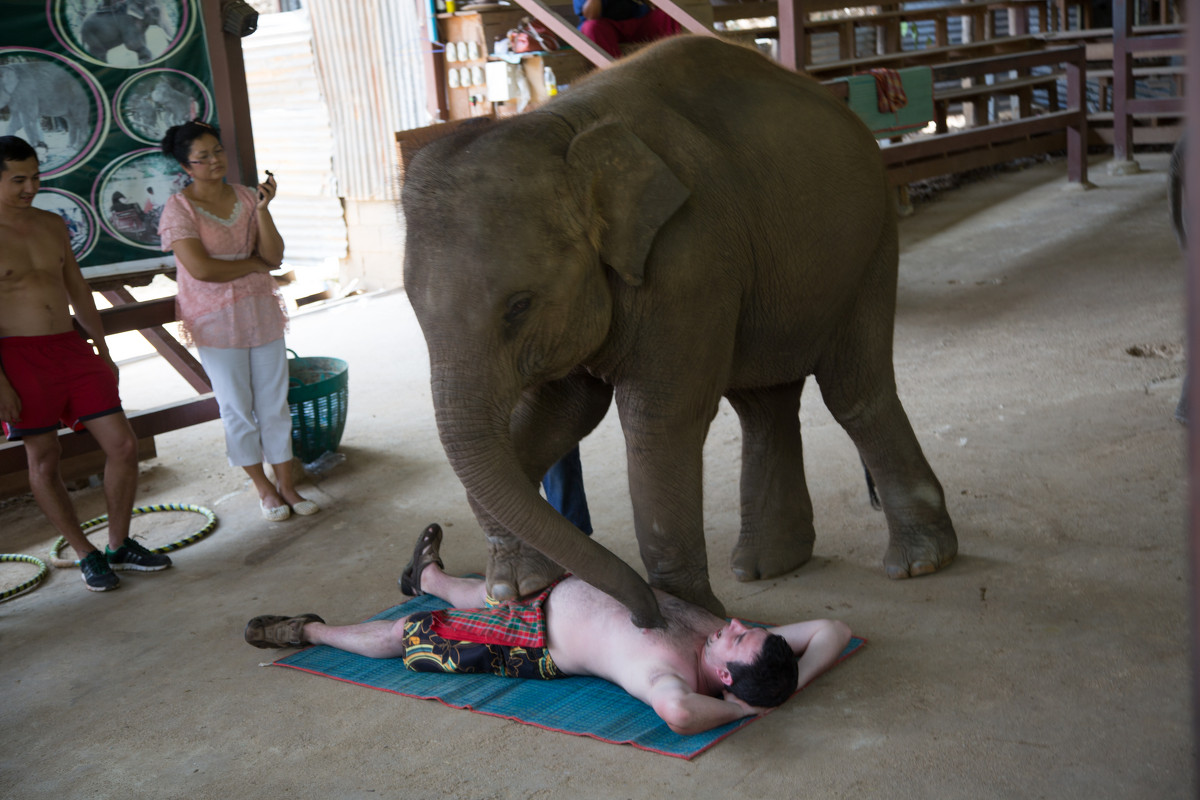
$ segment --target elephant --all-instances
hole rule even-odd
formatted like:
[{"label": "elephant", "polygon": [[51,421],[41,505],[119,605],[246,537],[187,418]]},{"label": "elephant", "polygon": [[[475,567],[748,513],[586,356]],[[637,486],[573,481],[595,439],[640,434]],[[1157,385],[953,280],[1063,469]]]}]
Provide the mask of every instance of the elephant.
[{"label": "elephant", "polygon": [[9,133],[21,130],[32,146],[49,150],[43,134],[42,122],[44,118],[61,119],[65,122],[68,133],[68,146],[73,155],[83,148],[88,134],[91,103],[82,84],[64,68],[52,63],[39,61],[14,61],[0,65],[0,108],[8,107],[10,114]]},{"label": "elephant", "polygon": [[122,45],[138,56],[138,64],[144,64],[154,58],[147,45],[145,35],[150,26],[161,26],[161,8],[147,0],[130,0],[112,8],[103,8],[89,14],[84,19],[80,29],[82,43],[89,54],[102,61],[107,61],[109,51]]},{"label": "elephant", "polygon": [[[428,346],[435,420],[445,452],[488,539],[487,589],[498,601],[528,595],[568,570],[624,604],[639,627],[663,625],[650,585],[723,615],[709,581],[702,509],[702,448],[722,396],[729,399],[742,428],[741,529],[730,560],[736,579],[753,580],[788,574],[811,558],[815,537],[812,506],[805,480],[799,417],[801,387],[814,374],[827,407],[851,438],[876,482],[890,534],[884,562],[890,578],[937,572],[957,554],[957,540],[940,484],[923,454],[897,394],[892,359],[898,263],[897,213],[875,140],[858,117],[820,83],[777,65],[751,49],[712,37],[684,35],[663,40],[581,81],[535,110],[500,121],[471,121],[417,150],[405,170],[401,201],[407,225],[403,284]],[[648,580],[554,511],[535,489],[540,475],[598,425],[615,397],[626,448],[635,533]]]}]

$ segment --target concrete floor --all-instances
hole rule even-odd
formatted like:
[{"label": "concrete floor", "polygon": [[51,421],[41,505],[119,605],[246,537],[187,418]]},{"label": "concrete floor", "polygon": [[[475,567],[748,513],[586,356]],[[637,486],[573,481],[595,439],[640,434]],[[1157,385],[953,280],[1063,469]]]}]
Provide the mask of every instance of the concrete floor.
[{"label": "concrete floor", "polygon": [[[215,534],[176,553],[169,572],[126,577],[119,592],[91,595],[72,571],[55,571],[38,589],[0,604],[0,796],[16,798],[658,798],[663,796],[777,798],[1169,798],[1194,796],[1186,563],[1184,429],[1171,418],[1183,371],[1183,266],[1165,216],[1165,155],[1141,155],[1145,174],[1110,178],[1097,163],[1091,192],[1066,189],[1062,163],[1042,165],[946,193],[904,221],[895,359],[902,397],[925,451],[945,486],[961,542],[958,560],[940,575],[893,583],[883,575],[884,521],[866,502],[856,454],[809,384],[802,416],[818,536],[814,560],[791,576],[759,583],[737,584],[726,566],[737,527],[738,428],[732,410],[723,405],[706,444],[706,515],[713,586],[732,614],[766,621],[838,616],[871,643],[788,704],[691,762],[550,732],[282,669],[259,669],[273,654],[244,645],[241,627],[254,614],[317,611],[331,621],[357,621],[400,600],[395,581],[417,532],[432,519],[447,526],[447,567],[464,571],[483,568],[485,547],[435,435],[424,343],[402,292],[364,297],[294,317],[289,343],[302,354],[340,356],[351,363],[350,418],[341,450],[347,462],[304,488],[326,508],[316,517],[267,524],[242,475],[227,467],[217,421],[158,438],[158,457],[142,464],[139,503],[192,502],[211,506],[221,519]],[[582,447],[597,540],[636,564],[620,429],[612,413]],[[54,536],[31,501],[25,498],[0,504],[0,550],[44,555]],[[123,392],[129,408],[154,406],[190,391],[161,361],[147,359],[123,369]],[[135,527],[152,546],[183,536],[197,517],[150,514]],[[104,513],[100,489],[74,492],[82,516]],[[24,581],[32,567],[1,565],[0,589]]]}]

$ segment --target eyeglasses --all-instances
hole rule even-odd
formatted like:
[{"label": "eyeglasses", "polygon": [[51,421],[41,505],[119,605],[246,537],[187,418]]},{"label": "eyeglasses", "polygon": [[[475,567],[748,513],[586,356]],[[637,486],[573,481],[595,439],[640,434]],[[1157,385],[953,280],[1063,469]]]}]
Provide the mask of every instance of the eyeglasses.
[{"label": "eyeglasses", "polygon": [[218,148],[213,150],[212,154],[206,157],[197,159],[189,159],[187,163],[195,165],[214,163],[225,156],[225,152],[223,148]]}]

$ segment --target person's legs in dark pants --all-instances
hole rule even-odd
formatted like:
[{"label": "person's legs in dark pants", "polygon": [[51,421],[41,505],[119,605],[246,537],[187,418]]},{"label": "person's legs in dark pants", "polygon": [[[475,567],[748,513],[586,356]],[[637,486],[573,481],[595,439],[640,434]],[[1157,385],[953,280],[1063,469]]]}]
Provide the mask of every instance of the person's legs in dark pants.
[{"label": "person's legs in dark pants", "polygon": [[574,525],[586,534],[591,535],[593,531],[583,481],[579,448],[575,447],[548,470],[543,478],[542,483],[548,502]]}]

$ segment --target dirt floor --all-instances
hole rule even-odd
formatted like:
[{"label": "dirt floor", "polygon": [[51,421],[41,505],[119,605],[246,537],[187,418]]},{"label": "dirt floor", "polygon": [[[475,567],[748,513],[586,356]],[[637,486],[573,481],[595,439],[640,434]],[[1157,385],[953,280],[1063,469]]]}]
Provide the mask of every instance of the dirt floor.
[{"label": "dirt floor", "polygon": [[[318,612],[331,621],[358,621],[401,600],[395,581],[419,529],[434,519],[447,527],[446,566],[463,572],[484,567],[485,546],[436,437],[424,343],[402,291],[358,298],[294,317],[289,343],[302,354],[341,356],[351,364],[350,416],[342,446],[346,462],[304,488],[326,508],[316,517],[267,524],[244,478],[226,465],[218,421],[157,438],[158,457],[142,464],[138,503],[191,502],[213,507],[221,521],[213,535],[174,554],[176,567],[162,574],[128,575],[117,593],[88,594],[75,571],[55,570],[38,589],[0,604],[0,795],[16,798],[658,798],[663,796],[777,798],[1166,798],[1194,796],[1185,532],[1185,432],[1172,416],[1183,373],[1184,269],[1165,214],[1166,154],[1142,154],[1143,174],[1112,178],[1095,162],[1092,191],[1067,189],[1063,163],[1044,164],[944,193],[904,221],[895,360],[902,398],[927,456],[944,484],[960,540],[959,558],[941,574],[896,583],[883,576],[884,520],[867,502],[855,450],[808,385],[802,417],[818,537],[813,561],[787,577],[748,585],[735,582],[726,566],[738,525],[739,427],[724,404],[709,434],[706,453],[706,521],[713,588],[736,616],[779,621],[834,615],[870,641],[866,648],[782,707],[691,762],[556,733],[264,665],[273,654],[246,646],[241,629],[253,614]],[[597,540],[637,565],[620,432],[614,412],[581,447]],[[0,504],[0,550],[44,556],[54,536],[28,497]],[[128,408],[150,407],[190,392],[160,359],[127,364],[122,383]],[[137,519],[135,529],[155,546],[185,534],[198,516],[157,514]],[[82,516],[104,513],[100,488],[72,493]],[[32,567],[1,565],[0,588],[24,581]]]}]

